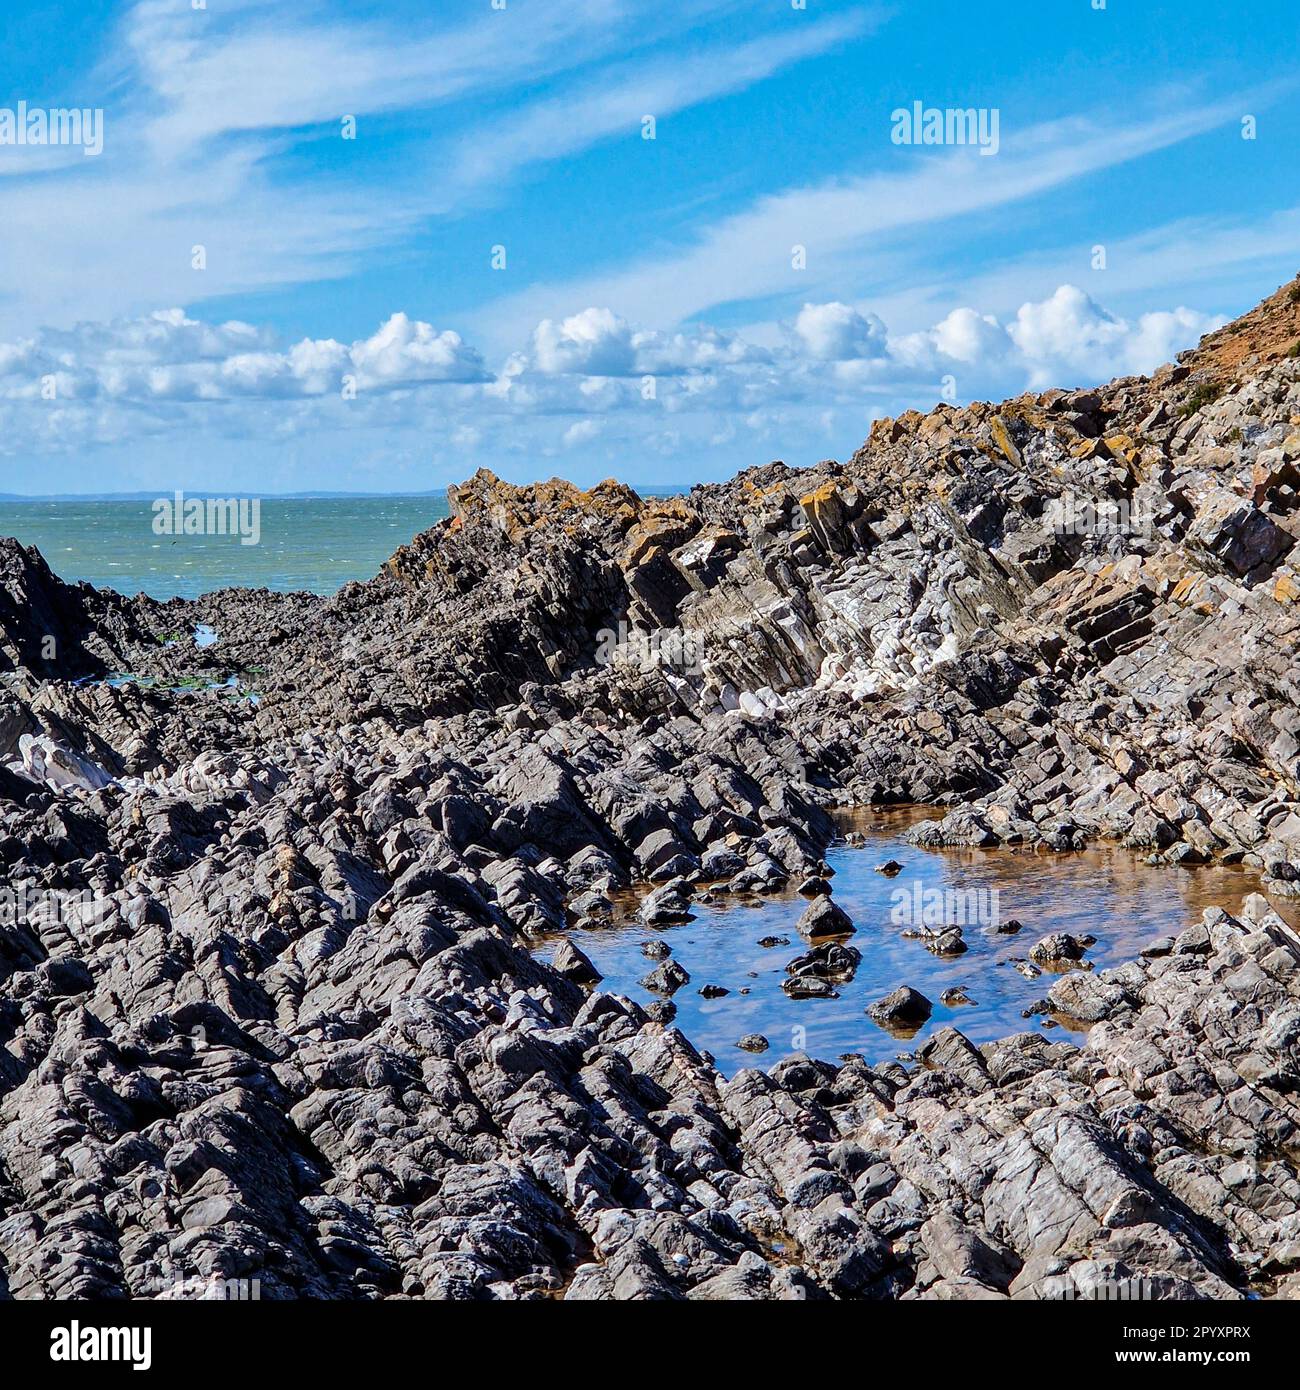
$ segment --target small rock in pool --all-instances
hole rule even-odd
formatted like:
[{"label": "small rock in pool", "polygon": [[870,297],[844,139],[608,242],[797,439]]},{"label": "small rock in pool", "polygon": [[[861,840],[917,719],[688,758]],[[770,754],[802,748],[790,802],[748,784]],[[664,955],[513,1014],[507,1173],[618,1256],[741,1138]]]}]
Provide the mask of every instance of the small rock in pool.
[{"label": "small rock in pool", "polygon": [[932,1005],[924,995],[908,986],[901,986],[890,994],[868,1006],[866,1012],[877,1023],[886,1029],[901,1030],[916,1030],[931,1017]]},{"label": "small rock in pool", "polygon": [[1071,962],[1081,960],[1089,945],[1094,943],[1095,938],[1087,936],[1074,936],[1068,933],[1058,932],[1044,937],[1033,946],[1029,953],[1030,959],[1039,965],[1050,962]]},{"label": "small rock in pool", "polygon": [[640,981],[641,986],[656,993],[669,995],[689,982],[690,977],[687,971],[677,962],[671,959],[663,962]]},{"label": "small rock in pool", "polygon": [[668,958],[671,953],[671,948],[664,940],[646,940],[641,945],[641,951],[646,957],[656,960],[662,960]]},{"label": "small rock in pool", "polygon": [[995,929],[998,934],[1011,935],[1018,934],[1023,928],[1023,924],[1015,919],[1008,919],[1005,921],[998,923]]},{"label": "small rock in pool", "polygon": [[731,992],[725,987],[714,984],[707,984],[698,991],[701,996],[708,999],[719,998],[727,995]]},{"label": "small rock in pool", "polygon": [[767,1038],[760,1034],[749,1034],[741,1038],[736,1044],[739,1049],[754,1053],[762,1053],[769,1049],[770,1044]]},{"label": "small rock in pool", "polygon": [[835,999],[840,997],[830,981],[814,976],[791,976],[782,981],[782,989],[791,999]]},{"label": "small rock in pool", "polygon": [[768,885],[766,878],[756,869],[747,867],[729,879],[721,890],[733,894],[755,893],[764,890]]},{"label": "small rock in pool", "polygon": [[891,877],[895,876],[902,871],[905,866],[896,860],[890,859],[881,864],[876,867],[875,872]]},{"label": "small rock in pool", "polygon": [[969,996],[964,988],[960,987],[945,988],[940,994],[940,1000],[945,1006],[952,1007],[963,1005],[970,1005],[975,1002]]},{"label": "small rock in pool", "polygon": [[1043,973],[1037,966],[1027,961],[1017,961],[1014,968],[1023,976],[1028,979],[1036,979]]},{"label": "small rock in pool", "polygon": [[782,936],[770,935],[758,940],[757,945],[763,948],[767,949],[786,946],[790,945],[790,938],[786,936]]},{"label": "small rock in pool", "polygon": [[816,897],[798,920],[798,928],[803,935],[813,941],[828,937],[853,935],[856,929],[846,913],[832,902],[829,897]]},{"label": "small rock in pool", "polygon": [[861,953],[852,947],[836,941],[827,941],[813,947],[810,951],[788,963],[785,970],[788,974],[798,976],[813,976],[842,983],[851,982],[861,959]]},{"label": "small rock in pool", "polygon": [[647,895],[640,907],[638,914],[645,923],[653,925],[691,920],[693,915],[689,910],[693,891],[684,879],[678,878]]},{"label": "small rock in pool", "polygon": [[925,943],[928,950],[941,957],[949,957],[965,953],[968,949],[959,928],[950,927],[941,931],[930,934]]},{"label": "small rock in pool", "polygon": [[613,903],[602,894],[593,890],[588,890],[570,900],[569,907],[575,916],[583,918],[602,917],[610,917],[613,913]]},{"label": "small rock in pool", "polygon": [[831,892],[831,886],[825,878],[815,875],[807,878],[799,885],[798,892],[805,897],[829,896]]}]

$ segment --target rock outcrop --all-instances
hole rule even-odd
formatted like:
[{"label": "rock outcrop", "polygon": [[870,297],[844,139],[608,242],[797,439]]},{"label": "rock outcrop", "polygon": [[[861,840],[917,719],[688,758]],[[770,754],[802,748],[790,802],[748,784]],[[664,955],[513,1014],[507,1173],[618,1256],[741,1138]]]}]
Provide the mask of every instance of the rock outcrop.
[{"label": "rock outcrop", "polygon": [[1258,897],[1239,920],[1218,912],[1129,966],[1056,977],[1050,1007],[1090,1028],[1084,1047],[1027,1034],[979,1047],[943,1028],[906,1065],[794,1056],[726,1078],[670,1022],[680,966],[656,954],[664,999],[647,1009],[600,991],[596,964],[569,946],[547,965],[529,947],[634,881],[654,885],[645,924],[689,918],[697,882],[740,893],[808,883],[811,950],[791,964],[790,992],[844,989],[858,961],[822,863],[837,803],[939,802],[916,844],[1029,845],[1060,852],[1112,837],[1162,863],[1248,862],[1282,898],[1300,890],[1300,298],[1290,286],[1155,377],[881,420],[853,459],[799,471],[774,463],[678,498],[644,500],[622,485],[510,487],[484,472],[452,492],[452,516],[331,599],[235,590],[163,605],[61,584],[33,551],[0,546],[0,1297],[166,1297],[201,1280],[257,1280],[262,1297],[590,1298],[1061,1297],[1136,1278],[1161,1298],[1294,1294],[1300,1286],[1300,966],[1287,925]]}]

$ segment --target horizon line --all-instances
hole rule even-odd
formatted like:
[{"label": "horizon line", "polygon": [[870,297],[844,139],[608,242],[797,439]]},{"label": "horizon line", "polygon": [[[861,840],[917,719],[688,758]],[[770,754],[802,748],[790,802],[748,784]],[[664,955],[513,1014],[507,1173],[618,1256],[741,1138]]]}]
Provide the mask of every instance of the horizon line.
[{"label": "horizon line", "polygon": [[[272,501],[285,500],[422,500],[445,496],[448,488],[459,484],[450,484],[439,488],[420,491],[372,492],[345,490],[310,490],[278,493],[252,492],[244,490],[174,489],[169,493],[146,490],[127,492],[50,493],[36,494],[0,493],[0,505],[54,502],[124,502],[169,499],[178,491],[188,497],[203,499],[239,499]],[[642,494],[661,493],[671,495],[697,485],[693,483],[671,484],[646,484],[626,483],[625,485]],[[512,486],[529,486],[533,484],[515,484]]]}]

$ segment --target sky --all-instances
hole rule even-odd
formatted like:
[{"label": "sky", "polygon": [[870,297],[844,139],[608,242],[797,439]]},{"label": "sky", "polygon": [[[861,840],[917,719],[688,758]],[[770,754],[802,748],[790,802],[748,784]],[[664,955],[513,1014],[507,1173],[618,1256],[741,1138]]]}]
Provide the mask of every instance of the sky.
[{"label": "sky", "polygon": [[[0,492],[427,490],[488,467],[513,482],[554,476],[665,486],[715,479],[779,457],[796,466],[850,455],[878,416],[1151,370],[1300,271],[1300,98],[1295,0],[1103,0],[894,0],[311,0],[7,0],[0,64]],[[91,113],[74,143],[39,143],[33,114],[73,108]]]}]

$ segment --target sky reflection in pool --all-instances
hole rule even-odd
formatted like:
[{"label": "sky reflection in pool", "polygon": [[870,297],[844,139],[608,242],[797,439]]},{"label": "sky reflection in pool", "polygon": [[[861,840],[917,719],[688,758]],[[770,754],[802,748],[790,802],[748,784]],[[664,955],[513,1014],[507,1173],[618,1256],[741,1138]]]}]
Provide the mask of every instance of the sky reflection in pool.
[{"label": "sky reflection in pool", "polygon": [[[943,1025],[953,1025],[977,1043],[1044,1026],[1041,1018],[1023,1018],[1023,1011],[1046,994],[1055,976],[1026,979],[1014,967],[1040,938],[1057,930],[1097,937],[1086,958],[1098,969],[1134,958],[1145,944],[1197,923],[1205,907],[1217,905],[1235,913],[1247,894],[1260,890],[1257,873],[1228,865],[1182,869],[1148,867],[1138,854],[1105,845],[1066,855],[1018,850],[919,850],[900,838],[908,824],[940,814],[932,809],[908,808],[884,812],[858,812],[850,823],[868,835],[863,849],[837,844],[828,851],[834,899],[858,928],[850,941],[863,955],[853,982],[837,985],[838,999],[790,999],[781,989],[786,963],[808,948],[795,925],[807,902],[792,889],[779,896],[696,904],[696,921],[650,929],[629,915],[636,900],[623,899],[613,925],[568,933],[606,977],[600,988],[646,1003],[657,997],[638,983],[657,964],[640,950],[643,942],[660,937],[692,979],[671,997],[678,1008],[676,1024],[696,1046],[709,1050],[727,1075],[745,1066],[767,1067],[796,1050],[831,1059],[854,1051],[877,1063],[910,1051]],[[976,893],[965,901],[989,905],[995,890],[1000,917],[1024,923],[1019,935],[1002,935],[978,924],[964,927],[967,953],[949,960],[935,956],[891,919],[899,891],[914,901],[918,889]],[[934,1006],[932,1020],[911,1039],[897,1038],[873,1023],[864,1009],[902,984],[923,992]],[[757,1056],[735,1047],[742,1035],[764,1034],[771,1049]],[[942,990],[963,985],[974,1003],[949,1007],[939,1002]],[[893,879],[877,873],[876,866],[892,858],[904,866]],[[765,949],[756,943],[766,936],[788,936],[790,945]],[[707,984],[728,988],[727,996],[709,1000],[698,993]],[[1046,1031],[1053,1039],[1081,1038],[1057,1024]],[[1296,906],[1278,902],[1273,905],[1293,919]],[[549,960],[554,941],[543,944],[538,953]]]}]

